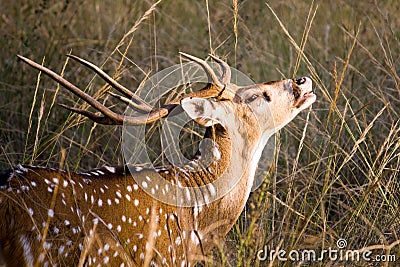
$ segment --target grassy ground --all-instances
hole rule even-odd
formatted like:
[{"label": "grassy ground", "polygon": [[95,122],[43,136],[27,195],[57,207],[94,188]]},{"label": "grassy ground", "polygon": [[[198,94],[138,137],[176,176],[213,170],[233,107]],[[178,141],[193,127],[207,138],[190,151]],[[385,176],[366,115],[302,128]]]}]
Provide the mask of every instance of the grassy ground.
[{"label": "grassy ground", "polygon": [[[113,127],[103,127],[81,119],[57,107],[56,103],[74,104],[77,99],[44,76],[38,81],[37,72],[17,61],[16,54],[22,54],[56,70],[97,97],[106,98],[104,83],[87,70],[73,62],[66,62],[65,54],[70,52],[92,61],[116,77],[129,88],[136,88],[147,75],[179,62],[178,50],[204,57],[211,52],[226,57],[230,64],[259,82],[304,75],[311,76],[314,81],[318,99],[309,113],[305,112],[279,133],[278,156],[274,167],[262,187],[253,194],[242,216],[228,236],[225,246],[215,253],[215,265],[258,266],[300,266],[302,262],[257,261],[257,251],[264,248],[291,250],[336,248],[336,240],[345,238],[349,249],[371,248],[374,254],[394,254],[400,263],[399,154],[400,108],[399,47],[400,1],[267,1],[237,1],[196,1],[161,1],[154,12],[142,17],[154,2],[148,1],[91,1],[17,0],[0,3],[0,150],[0,170],[20,162],[57,167],[61,165],[70,169],[88,169],[107,164],[121,164],[123,160],[120,145],[120,129]],[[308,264],[312,266],[396,266],[396,263],[321,261]]]}]

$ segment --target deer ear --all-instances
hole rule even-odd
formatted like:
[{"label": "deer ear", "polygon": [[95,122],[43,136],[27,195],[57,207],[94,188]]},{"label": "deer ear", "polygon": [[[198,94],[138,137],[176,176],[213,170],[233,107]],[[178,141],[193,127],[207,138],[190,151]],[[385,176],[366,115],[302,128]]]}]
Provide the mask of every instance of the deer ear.
[{"label": "deer ear", "polygon": [[220,123],[219,117],[222,109],[219,106],[217,102],[212,101],[208,99],[192,97],[188,97],[181,100],[181,105],[183,109],[189,116],[192,119],[201,125],[208,127],[214,124]]}]

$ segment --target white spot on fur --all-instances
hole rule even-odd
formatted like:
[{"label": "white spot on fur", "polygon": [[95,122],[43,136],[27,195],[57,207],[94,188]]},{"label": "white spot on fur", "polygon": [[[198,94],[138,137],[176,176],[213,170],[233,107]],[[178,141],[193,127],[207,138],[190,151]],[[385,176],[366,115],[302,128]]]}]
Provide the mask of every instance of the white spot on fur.
[{"label": "white spot on fur", "polygon": [[28,191],[30,189],[29,186],[25,185],[22,185],[21,188],[23,191]]},{"label": "white spot on fur", "polygon": [[216,191],[214,185],[210,184],[208,184],[208,188],[211,195],[211,196],[215,196],[216,195]]},{"label": "white spot on fur", "polygon": [[51,248],[52,244],[48,242],[44,242],[43,245],[43,249],[47,250]]},{"label": "white spot on fur", "polygon": [[61,245],[58,249],[58,254],[60,255],[64,252],[65,246]]},{"label": "white spot on fur", "polygon": [[186,188],[185,192],[186,190],[186,196],[188,201],[192,200],[191,199],[191,196],[189,188]]},{"label": "white spot on fur", "polygon": [[214,155],[215,160],[220,160],[221,158],[221,154],[220,152],[217,144],[215,144],[212,149],[213,157]]},{"label": "white spot on fur", "polygon": [[193,230],[192,232],[191,230],[190,238],[192,242],[196,245],[199,245],[200,243],[198,237]]},{"label": "white spot on fur", "polygon": [[138,166],[136,166],[135,169],[138,173],[140,171],[143,170],[143,168]]},{"label": "white spot on fur", "polygon": [[48,216],[51,218],[55,217],[54,216],[54,211],[51,209],[49,209],[48,212]]},{"label": "white spot on fur", "polygon": [[28,172],[30,170],[24,167],[20,164],[17,165],[17,166],[20,170],[24,172]]},{"label": "white spot on fur", "polygon": [[106,166],[105,165],[105,169],[110,172],[113,173],[115,173],[115,168],[114,167]]},{"label": "white spot on fur", "polygon": [[26,235],[20,235],[19,238],[19,240],[23,249],[23,254],[24,262],[25,262],[27,266],[33,266],[34,262],[34,258],[31,251],[31,245],[28,238],[27,239]]},{"label": "white spot on fur", "polygon": [[196,205],[193,207],[194,217],[196,219],[199,213],[199,207],[200,206]]}]

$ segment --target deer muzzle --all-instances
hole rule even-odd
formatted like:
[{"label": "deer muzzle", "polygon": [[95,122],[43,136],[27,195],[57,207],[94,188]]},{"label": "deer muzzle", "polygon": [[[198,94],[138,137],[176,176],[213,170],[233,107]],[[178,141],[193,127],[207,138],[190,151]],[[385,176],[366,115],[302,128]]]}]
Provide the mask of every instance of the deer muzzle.
[{"label": "deer muzzle", "polygon": [[293,105],[294,107],[303,109],[307,107],[313,103],[316,99],[316,95],[313,93],[312,88],[312,81],[310,78],[306,77],[300,77],[302,78],[297,78],[292,80],[293,96],[294,94],[295,101]]}]

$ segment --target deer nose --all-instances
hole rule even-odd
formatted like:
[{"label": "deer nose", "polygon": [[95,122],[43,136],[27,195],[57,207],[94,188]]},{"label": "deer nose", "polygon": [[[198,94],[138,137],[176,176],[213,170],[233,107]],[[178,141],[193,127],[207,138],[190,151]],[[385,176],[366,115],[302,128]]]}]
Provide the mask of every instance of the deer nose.
[{"label": "deer nose", "polygon": [[306,77],[300,77],[302,78],[297,78],[295,81],[297,85],[301,85],[305,83],[306,83],[307,80]]}]

